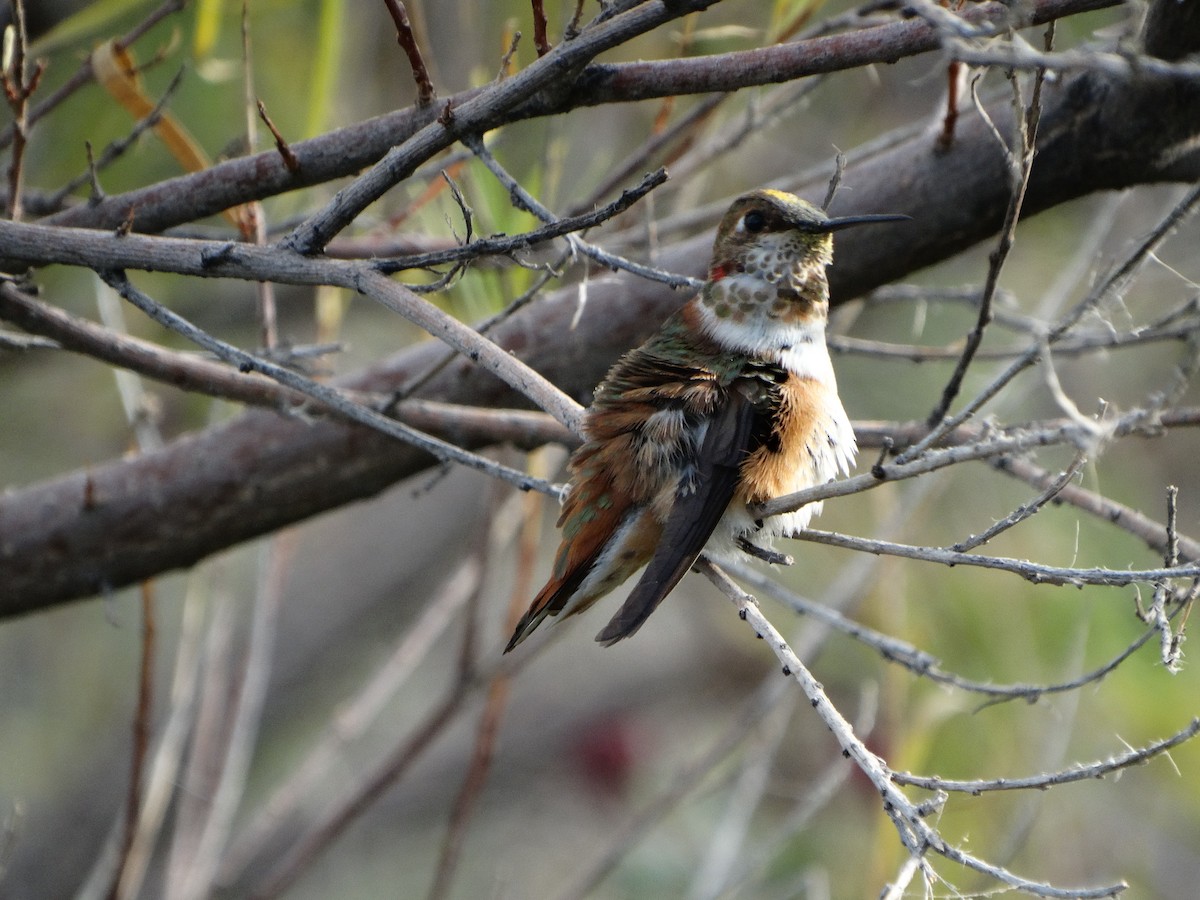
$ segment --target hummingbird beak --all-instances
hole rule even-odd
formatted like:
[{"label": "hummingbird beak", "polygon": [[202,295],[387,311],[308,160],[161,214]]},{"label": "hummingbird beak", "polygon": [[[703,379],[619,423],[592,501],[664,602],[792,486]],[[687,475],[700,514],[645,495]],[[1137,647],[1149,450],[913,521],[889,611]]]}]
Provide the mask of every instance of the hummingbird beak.
[{"label": "hummingbird beak", "polygon": [[911,216],[900,214],[869,214],[865,215],[831,218],[819,223],[814,223],[810,226],[814,231],[823,232],[835,232],[851,226],[862,224],[904,221],[911,220]]}]

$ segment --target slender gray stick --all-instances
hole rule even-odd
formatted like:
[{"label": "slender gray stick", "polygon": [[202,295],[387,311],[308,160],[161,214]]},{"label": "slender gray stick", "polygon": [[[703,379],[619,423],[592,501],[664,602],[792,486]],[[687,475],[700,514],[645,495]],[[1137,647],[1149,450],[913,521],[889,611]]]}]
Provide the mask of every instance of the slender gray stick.
[{"label": "slender gray stick", "polygon": [[376,430],[426,451],[445,462],[454,462],[506,481],[523,490],[536,490],[557,498],[559,490],[553,485],[440,440],[380,414],[357,403],[340,390],[314,381],[293,371],[250,354],[213,337],[163,306],[133,286],[123,273],[101,272],[101,277],[127,300],[164,326],[178,333],[244,371],[257,371],[289,387],[304,393],[345,418]]}]

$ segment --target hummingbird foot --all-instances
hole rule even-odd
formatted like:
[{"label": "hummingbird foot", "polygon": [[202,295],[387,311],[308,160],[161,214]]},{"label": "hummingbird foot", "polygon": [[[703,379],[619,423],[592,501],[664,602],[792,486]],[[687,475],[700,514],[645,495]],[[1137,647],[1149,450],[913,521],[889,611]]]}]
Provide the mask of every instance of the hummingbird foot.
[{"label": "hummingbird foot", "polygon": [[791,555],[785,554],[754,544],[745,537],[737,537],[737,543],[740,549],[750,555],[773,565],[790,566],[794,564],[794,559]]}]

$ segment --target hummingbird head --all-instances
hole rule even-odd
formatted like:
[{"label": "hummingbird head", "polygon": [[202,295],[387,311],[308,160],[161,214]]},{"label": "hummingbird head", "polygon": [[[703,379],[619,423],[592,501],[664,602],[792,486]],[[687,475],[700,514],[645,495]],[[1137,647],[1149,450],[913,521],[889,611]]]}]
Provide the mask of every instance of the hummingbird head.
[{"label": "hummingbird head", "polygon": [[769,322],[781,324],[823,323],[828,311],[828,285],[825,269],[832,260],[832,233],[852,225],[908,219],[907,215],[872,215],[832,218],[813,205],[787,192],[760,188],[735,200],[718,227],[708,281],[701,300],[718,319],[770,327]]},{"label": "hummingbird head", "polygon": [[725,347],[752,353],[770,352],[822,340],[829,307],[829,290],[825,269],[832,259],[832,233],[843,228],[864,223],[903,220],[908,216],[881,215],[829,218],[822,210],[790,194],[762,188],[736,199],[719,225],[708,280],[694,304],[693,326]]},{"label": "hummingbird head", "polygon": [[789,193],[772,189],[760,189],[738,198],[723,217],[715,240],[710,277],[713,281],[732,274],[749,274],[775,284],[790,275],[820,274],[832,260],[832,232],[857,224],[903,220],[908,216],[872,215],[832,218],[815,206]]}]

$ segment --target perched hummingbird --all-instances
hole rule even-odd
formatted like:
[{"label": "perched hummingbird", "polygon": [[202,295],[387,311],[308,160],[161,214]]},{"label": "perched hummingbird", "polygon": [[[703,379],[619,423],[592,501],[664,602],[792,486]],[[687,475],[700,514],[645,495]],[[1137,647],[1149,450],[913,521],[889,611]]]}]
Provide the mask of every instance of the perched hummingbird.
[{"label": "perched hummingbird", "polygon": [[505,651],[511,651],[547,617],[582,612],[645,565],[647,569],[619,611],[595,639],[607,646],[635,633],[703,552],[716,561],[743,553],[775,563],[791,561],[768,548],[772,538],[802,530],[821,507],[819,502],[763,522],[748,509],[775,497],[826,482],[851,468],[856,451],[855,435],[841,403],[824,337],[830,296],[825,269],[832,261],[832,232],[856,224],[900,220],[906,216],[876,215],[834,218],[793,195],[775,190],[758,190],[736,199],[719,226],[706,282],[698,293],[644,344],[622,356],[599,385],[584,422],[584,442],[569,459],[570,486],[558,524],[563,533],[551,576],[519,623]]}]

